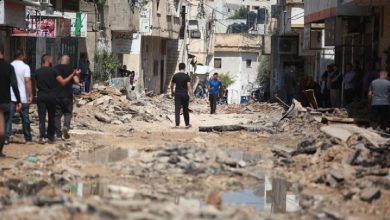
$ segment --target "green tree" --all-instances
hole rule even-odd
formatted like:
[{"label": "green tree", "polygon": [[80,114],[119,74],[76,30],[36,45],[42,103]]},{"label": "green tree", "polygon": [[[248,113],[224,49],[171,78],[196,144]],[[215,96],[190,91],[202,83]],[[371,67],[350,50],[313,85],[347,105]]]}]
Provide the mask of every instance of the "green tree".
[{"label": "green tree", "polygon": [[242,6],[239,8],[240,9],[236,11],[234,15],[229,18],[232,19],[246,19],[247,17],[247,15],[249,11],[247,8],[248,7]]},{"label": "green tree", "polygon": [[261,55],[260,58],[258,70],[257,83],[260,84],[260,85],[264,83],[269,73],[270,61],[270,56],[268,55]]},{"label": "green tree", "polygon": [[119,62],[116,56],[112,53],[110,53],[106,51],[101,51],[95,54],[95,72],[94,76],[95,80],[100,81],[107,81],[111,80],[113,74],[117,71],[120,66]]},{"label": "green tree", "polygon": [[226,73],[220,73],[219,76],[219,80],[221,81],[222,85],[226,87],[227,88],[231,85],[235,83],[235,77],[233,76],[228,72]]}]

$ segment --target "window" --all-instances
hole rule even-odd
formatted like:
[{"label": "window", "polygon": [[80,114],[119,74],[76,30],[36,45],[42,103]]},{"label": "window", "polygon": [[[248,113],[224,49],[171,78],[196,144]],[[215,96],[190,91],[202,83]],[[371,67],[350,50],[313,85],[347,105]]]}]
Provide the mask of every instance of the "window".
[{"label": "window", "polygon": [[247,59],[246,62],[246,66],[247,68],[251,68],[252,66],[251,67],[252,63],[252,60],[251,59]]},{"label": "window", "polygon": [[221,68],[222,64],[222,62],[221,58],[215,58],[214,61],[214,68]]}]

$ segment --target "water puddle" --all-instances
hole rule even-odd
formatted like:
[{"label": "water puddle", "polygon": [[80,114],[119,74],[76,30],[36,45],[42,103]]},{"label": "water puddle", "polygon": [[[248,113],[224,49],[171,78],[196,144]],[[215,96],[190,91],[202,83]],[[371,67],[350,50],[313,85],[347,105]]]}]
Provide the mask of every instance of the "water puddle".
[{"label": "water puddle", "polygon": [[[263,183],[260,183],[254,187],[246,188],[240,191],[220,192],[223,207],[236,207],[245,206],[261,212],[278,213],[294,212],[300,210],[298,195],[291,190],[291,184],[282,179],[273,179],[265,176]],[[206,202],[201,199],[195,199],[182,197],[178,197],[175,202],[181,206],[189,208],[194,207],[200,208],[206,206]]]},{"label": "water puddle", "polygon": [[[260,212],[275,213],[281,213],[294,212],[300,210],[299,202],[297,194],[292,189],[291,184],[285,180],[276,178],[264,177],[264,180],[253,186],[236,191],[220,192],[219,193],[222,200],[222,208],[235,207],[248,207]],[[70,193],[82,197],[98,196],[104,198],[127,198],[128,194],[132,195],[133,189],[118,184],[112,184],[112,181],[105,181],[99,180],[95,182],[76,183],[71,185],[70,189]],[[176,204],[186,208],[201,208],[206,206],[206,201],[207,193],[205,189],[204,198],[192,198],[180,196],[174,197]]]},{"label": "water puddle", "polygon": [[94,163],[98,163],[103,164],[113,162],[118,162],[123,160],[127,158],[135,157],[139,154],[138,150],[132,149],[115,148],[115,149],[106,148],[104,149],[92,152],[84,153],[80,153],[79,155],[79,159],[83,161]]}]

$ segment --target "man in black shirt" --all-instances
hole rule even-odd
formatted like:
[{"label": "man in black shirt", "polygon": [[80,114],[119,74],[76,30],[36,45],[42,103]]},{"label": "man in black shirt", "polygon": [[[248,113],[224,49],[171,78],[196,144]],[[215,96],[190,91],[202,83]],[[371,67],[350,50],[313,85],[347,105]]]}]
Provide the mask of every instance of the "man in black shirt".
[{"label": "man in black shirt", "polygon": [[[4,60],[4,46],[0,43],[0,113],[2,113],[2,119],[0,126],[0,130],[3,131],[5,126],[4,122],[6,122],[10,116],[9,114],[11,99],[11,95],[10,88],[11,86],[17,100],[16,105],[16,111],[20,111],[22,106],[19,91],[15,72],[13,66]],[[5,156],[2,151],[4,146],[4,134],[0,134],[0,158]]]},{"label": "man in black shirt", "polygon": [[[73,94],[72,83],[80,83],[79,78],[81,71],[80,69],[74,70],[70,65],[70,57],[66,55],[63,55],[60,61],[60,64],[55,67],[57,84],[56,93],[57,101],[55,117],[55,127],[57,138],[70,139],[69,132],[72,117],[73,109]],[[63,115],[64,117],[63,127],[61,130],[61,119]]]},{"label": "man in black shirt", "polygon": [[[56,103],[56,91],[57,87],[56,72],[52,67],[53,60],[52,56],[46,54],[42,56],[41,63],[42,61],[42,67],[36,71],[36,82],[38,90],[37,96],[37,100],[39,120],[39,127],[40,135],[39,144],[46,144],[46,137],[50,143],[54,142],[55,129],[55,125],[54,121],[55,119]],[[45,126],[46,118],[46,113],[48,113],[48,123],[47,134],[46,131],[46,124]],[[69,81],[72,79],[68,79]]]},{"label": "man in black shirt", "polygon": [[[185,69],[186,67],[184,63],[180,63],[179,66],[179,72],[175,74],[173,78],[172,77],[171,87],[171,94],[174,94],[175,98],[175,119],[176,127],[180,127],[180,113],[182,107],[183,109],[183,114],[185,122],[187,128],[191,127],[189,115],[189,107],[190,95],[192,98],[192,93],[191,80],[189,76],[185,73]],[[174,93],[173,89],[175,85],[175,91]]]},{"label": "man in black shirt", "polygon": [[337,108],[341,107],[341,96],[342,80],[342,75],[338,70],[337,66],[333,64],[333,72],[329,74],[330,86],[330,98],[331,104],[333,108]]}]

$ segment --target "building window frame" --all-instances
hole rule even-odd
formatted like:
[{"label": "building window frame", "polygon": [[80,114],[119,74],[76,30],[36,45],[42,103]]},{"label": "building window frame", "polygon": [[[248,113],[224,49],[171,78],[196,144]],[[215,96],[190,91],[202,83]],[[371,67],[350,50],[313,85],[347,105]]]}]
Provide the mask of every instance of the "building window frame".
[{"label": "building window frame", "polygon": [[246,59],[246,67],[248,68],[252,68],[252,59]]},{"label": "building window frame", "polygon": [[214,68],[221,69],[222,67],[222,58],[214,58]]}]

